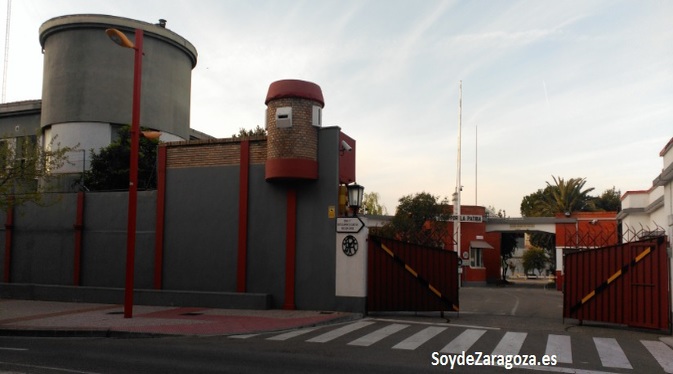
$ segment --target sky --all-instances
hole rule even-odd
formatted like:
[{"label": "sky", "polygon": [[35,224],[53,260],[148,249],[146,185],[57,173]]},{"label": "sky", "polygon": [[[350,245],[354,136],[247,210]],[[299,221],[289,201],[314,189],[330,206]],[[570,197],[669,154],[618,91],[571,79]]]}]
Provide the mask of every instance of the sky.
[{"label": "sky", "polygon": [[[198,51],[198,62],[192,73],[191,127],[219,138],[264,125],[265,99],[269,84],[280,79],[301,79],[319,84],[324,94],[323,126],[338,126],[357,142],[357,181],[368,192],[376,192],[388,213],[393,214],[401,197],[423,192],[450,199],[457,187],[460,127],[461,204],[491,207],[517,218],[522,198],[553,182],[552,177],[585,178],[594,196],[614,187],[622,192],[649,189],[664,165],[659,153],[673,135],[673,0],[619,1],[475,0],[471,1],[397,0],[198,0],[115,0],[24,0],[12,1],[6,86],[6,102],[41,98],[43,58],[38,37],[39,25],[54,17],[72,14],[107,14],[153,23],[166,18],[168,28],[190,41]],[[7,0],[0,2],[0,33],[5,31]]]}]

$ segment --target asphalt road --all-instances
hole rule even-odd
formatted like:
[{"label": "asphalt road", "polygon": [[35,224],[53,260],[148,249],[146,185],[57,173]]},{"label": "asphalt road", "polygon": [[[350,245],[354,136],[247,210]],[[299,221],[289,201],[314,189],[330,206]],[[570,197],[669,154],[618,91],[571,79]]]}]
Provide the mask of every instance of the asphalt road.
[{"label": "asphalt road", "polygon": [[[666,370],[646,346],[647,342],[658,342],[659,334],[602,326],[579,326],[561,318],[562,301],[560,292],[538,288],[466,288],[461,290],[461,314],[449,315],[450,323],[440,318],[439,313],[388,313],[369,316],[363,320],[316,328],[245,336],[187,337],[173,337],[138,339],[80,338],[34,338],[0,337],[0,373],[310,373],[444,373],[448,372],[475,373],[559,372],[566,373],[662,373]],[[452,370],[449,366],[436,365],[443,350],[459,349],[471,334],[476,337],[469,347],[469,353],[506,351],[516,344],[520,345],[519,353],[534,355],[540,360],[551,337],[564,336],[572,345],[570,362],[562,362],[553,367],[525,367],[509,370],[498,366],[457,367]],[[604,358],[598,353],[613,343],[618,348]],[[436,335],[421,338],[430,332]]]}]

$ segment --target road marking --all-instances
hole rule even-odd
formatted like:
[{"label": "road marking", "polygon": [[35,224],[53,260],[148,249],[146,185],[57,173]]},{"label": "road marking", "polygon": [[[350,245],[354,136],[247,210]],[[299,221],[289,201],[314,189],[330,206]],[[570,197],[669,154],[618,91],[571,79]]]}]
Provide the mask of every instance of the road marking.
[{"label": "road marking", "polygon": [[29,349],[25,348],[20,348],[4,347],[0,347],[0,350],[13,351],[26,351]]},{"label": "road marking", "polygon": [[593,339],[596,347],[603,366],[608,367],[632,369],[632,367],[625,354],[617,342],[615,338],[598,338],[594,337]]},{"label": "road marking", "polygon": [[519,297],[515,296],[516,300],[516,302],[510,313],[513,317],[514,316],[518,308],[520,302]]},{"label": "road marking", "polygon": [[306,342],[324,343],[332,340],[352,332],[370,325],[374,323],[369,321],[361,321],[354,323],[350,324],[323,334],[308,340]]},{"label": "road marking", "polygon": [[562,363],[572,363],[572,357],[571,340],[570,336],[563,335],[559,335],[549,334],[545,353],[547,356],[556,355],[557,362]]},{"label": "road marking", "polygon": [[641,340],[641,342],[647,349],[662,367],[666,373],[673,373],[673,350],[664,343],[659,341],[649,341]]},{"label": "road marking", "polygon": [[468,351],[471,346],[487,331],[485,330],[468,329],[455,338],[439,352],[446,353],[450,353],[459,354],[463,352]]},{"label": "road marking", "polygon": [[239,334],[237,335],[233,335],[229,336],[229,338],[234,339],[246,339],[260,335],[258,334]]},{"label": "road marking", "polygon": [[292,331],[271,337],[267,338],[267,340],[282,341],[283,341],[314,331],[320,328],[321,327],[313,327],[311,328],[305,328]]},{"label": "road marking", "polygon": [[369,346],[397,332],[409,327],[409,325],[397,324],[392,324],[377,330],[371,333],[357,339],[347,344],[349,345],[362,346]]},{"label": "road marking", "polygon": [[521,348],[528,333],[514,332],[507,332],[503,337],[496,347],[492,353],[494,355],[517,355]]},{"label": "road marking", "polygon": [[4,362],[0,361],[0,364],[16,367],[36,369],[69,373],[82,374],[100,374],[95,372],[89,372],[74,370],[67,369],[55,367],[43,366],[25,364],[21,364],[8,362]]},{"label": "road marking", "polygon": [[618,373],[601,371],[579,369],[575,368],[571,368],[548,366],[514,366],[514,368],[519,369],[524,369],[538,371],[542,371],[559,373],[572,374],[616,374]]},{"label": "road marking", "polygon": [[430,326],[420,331],[404,340],[392,347],[394,349],[414,350],[440,333],[447,329],[446,327]]},{"label": "road marking", "polygon": [[[502,330],[498,327],[491,327],[471,325],[456,324],[429,322],[416,321],[400,319],[376,318],[371,318],[371,320],[384,322],[403,323],[422,325],[442,326],[451,327],[470,328],[474,329],[493,330]],[[471,314],[471,312],[460,312],[463,314]]]}]

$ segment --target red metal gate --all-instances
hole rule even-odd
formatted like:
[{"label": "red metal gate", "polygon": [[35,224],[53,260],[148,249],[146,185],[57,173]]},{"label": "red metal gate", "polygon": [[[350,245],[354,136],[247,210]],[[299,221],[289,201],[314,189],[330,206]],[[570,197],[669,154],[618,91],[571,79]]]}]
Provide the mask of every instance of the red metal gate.
[{"label": "red metal gate", "polygon": [[666,237],[662,236],[654,239],[569,253],[564,256],[564,318],[621,324],[635,327],[671,331],[670,274]]},{"label": "red metal gate", "polygon": [[368,286],[367,311],[459,311],[458,292],[458,259],[456,253],[438,248],[425,247],[370,235],[368,242]]}]

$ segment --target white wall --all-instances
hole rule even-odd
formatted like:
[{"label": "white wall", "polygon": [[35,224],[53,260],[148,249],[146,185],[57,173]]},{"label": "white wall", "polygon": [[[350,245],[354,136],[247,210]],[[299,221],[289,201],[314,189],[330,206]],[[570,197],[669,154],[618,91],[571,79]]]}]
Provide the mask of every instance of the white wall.
[{"label": "white wall", "polygon": [[70,163],[67,163],[60,169],[56,172],[63,173],[78,173],[85,169],[89,169],[89,158],[91,149],[97,151],[101,148],[107,146],[111,143],[112,133],[110,124],[97,122],[77,122],[73,123],[65,123],[53,125],[44,131],[44,143],[45,147],[52,146],[52,148],[65,147],[77,147],[80,151],[75,151],[68,155]]},{"label": "white wall", "polygon": [[[663,229],[668,237],[669,243],[668,251],[670,264],[670,268],[673,269],[673,259],[671,255],[671,242],[673,238],[673,181],[670,170],[673,160],[673,137],[659,154],[663,159],[663,165],[662,172],[659,176],[655,176],[655,184],[650,189],[641,191],[628,191],[622,198],[622,210],[618,216],[622,222],[622,232],[625,233],[629,230],[659,230]],[[671,301],[673,305],[673,277],[670,279]]]},{"label": "white wall", "polygon": [[[335,250],[336,260],[336,284],[335,295],[338,297],[367,297],[367,279],[368,229],[367,230],[368,221],[366,217],[360,216],[360,219],[365,223],[365,227],[358,233],[337,233]],[[346,255],[342,248],[344,239],[349,236],[353,236],[357,240],[358,248],[357,252],[351,256]]]}]

